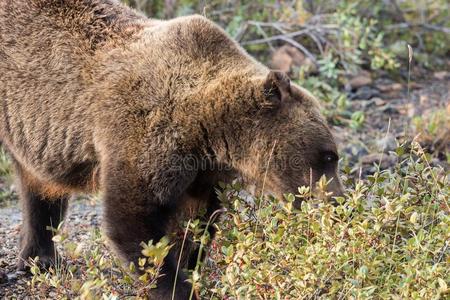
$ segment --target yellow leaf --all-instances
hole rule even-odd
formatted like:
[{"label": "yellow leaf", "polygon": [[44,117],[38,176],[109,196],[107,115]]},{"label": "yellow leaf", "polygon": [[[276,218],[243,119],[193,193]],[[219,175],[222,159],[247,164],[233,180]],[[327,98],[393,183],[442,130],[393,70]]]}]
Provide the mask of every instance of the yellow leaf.
[{"label": "yellow leaf", "polygon": [[442,278],[438,278],[439,290],[444,293],[446,292],[448,288],[447,284]]}]

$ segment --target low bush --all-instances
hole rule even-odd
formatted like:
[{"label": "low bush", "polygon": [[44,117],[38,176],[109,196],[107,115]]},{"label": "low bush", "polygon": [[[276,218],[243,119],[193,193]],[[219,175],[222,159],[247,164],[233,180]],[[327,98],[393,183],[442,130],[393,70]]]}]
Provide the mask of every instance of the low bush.
[{"label": "low bush", "polygon": [[[338,198],[338,206],[310,197],[310,189],[306,187],[299,188],[298,195],[286,195],[285,200],[261,198],[246,201],[240,196],[238,186],[229,186],[221,196],[231,200],[225,222],[220,223],[218,234],[211,251],[212,260],[205,267],[198,285],[206,298],[221,299],[300,299],[321,298],[344,299],[388,298],[399,299],[443,299],[449,296],[450,272],[450,214],[450,193],[448,175],[442,169],[431,167],[427,156],[418,144],[413,143],[410,153],[404,154],[404,148],[397,148],[398,163],[395,169],[375,173],[366,180],[359,180],[351,183],[344,198]],[[300,210],[293,209],[292,200],[300,197],[304,199]],[[321,180],[318,187],[321,191],[326,185],[326,181]]]}]

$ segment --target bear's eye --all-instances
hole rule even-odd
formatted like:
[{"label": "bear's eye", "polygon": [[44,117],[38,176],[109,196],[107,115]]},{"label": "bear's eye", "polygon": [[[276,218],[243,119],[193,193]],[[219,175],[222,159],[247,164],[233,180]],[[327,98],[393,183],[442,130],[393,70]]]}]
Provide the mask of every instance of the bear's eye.
[{"label": "bear's eye", "polygon": [[330,151],[326,151],[321,154],[323,162],[328,164],[333,163],[338,161],[338,155],[334,152]]}]

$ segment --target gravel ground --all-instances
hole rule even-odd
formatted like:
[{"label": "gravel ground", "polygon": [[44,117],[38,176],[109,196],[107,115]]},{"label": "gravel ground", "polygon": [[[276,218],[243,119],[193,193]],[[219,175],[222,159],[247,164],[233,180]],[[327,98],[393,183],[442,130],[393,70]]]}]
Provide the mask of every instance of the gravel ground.
[{"label": "gravel ground", "polygon": [[[20,210],[17,204],[9,207],[0,208],[0,268],[6,272],[8,277],[8,281],[0,284],[0,299],[43,299],[38,296],[34,295],[36,291],[30,289],[29,284],[30,276],[24,272],[15,272],[15,263],[17,258],[20,226],[22,218]],[[92,229],[96,227],[100,227],[101,219],[101,205],[89,200],[76,200],[71,203],[65,223],[65,228],[69,235],[70,240],[76,242],[82,242],[89,241]],[[51,298],[51,290],[47,294]]]}]

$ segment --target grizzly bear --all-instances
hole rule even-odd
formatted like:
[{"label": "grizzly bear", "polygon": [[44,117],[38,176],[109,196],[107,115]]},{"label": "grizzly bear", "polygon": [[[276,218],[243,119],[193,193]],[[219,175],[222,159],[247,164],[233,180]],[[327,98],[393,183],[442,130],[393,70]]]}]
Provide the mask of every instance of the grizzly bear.
[{"label": "grizzly bear", "polygon": [[[141,255],[141,241],[157,241],[170,232],[170,225],[176,217],[189,209],[202,206],[210,217],[220,206],[214,190],[217,183],[237,176],[278,196],[285,192],[295,192],[298,186],[314,184],[323,174],[332,179],[330,189],[337,195],[342,191],[337,172],[338,157],[335,142],[314,98],[305,90],[290,82],[285,74],[270,70],[252,58],[220,28],[203,16],[187,16],[165,21],[148,19],[131,9],[112,0],[1,0],[0,9],[0,141],[11,156],[14,163],[23,212],[18,268],[24,269],[28,258],[39,256],[42,263],[51,263],[54,256],[54,247],[48,226],[55,227],[63,220],[70,195],[79,192],[87,193],[100,192],[103,198],[105,231],[114,250],[126,262],[135,262]],[[176,299],[188,299],[191,287],[182,271],[176,279],[176,251],[171,251],[165,260],[160,280],[150,296],[155,299],[169,299],[176,280]]]}]

